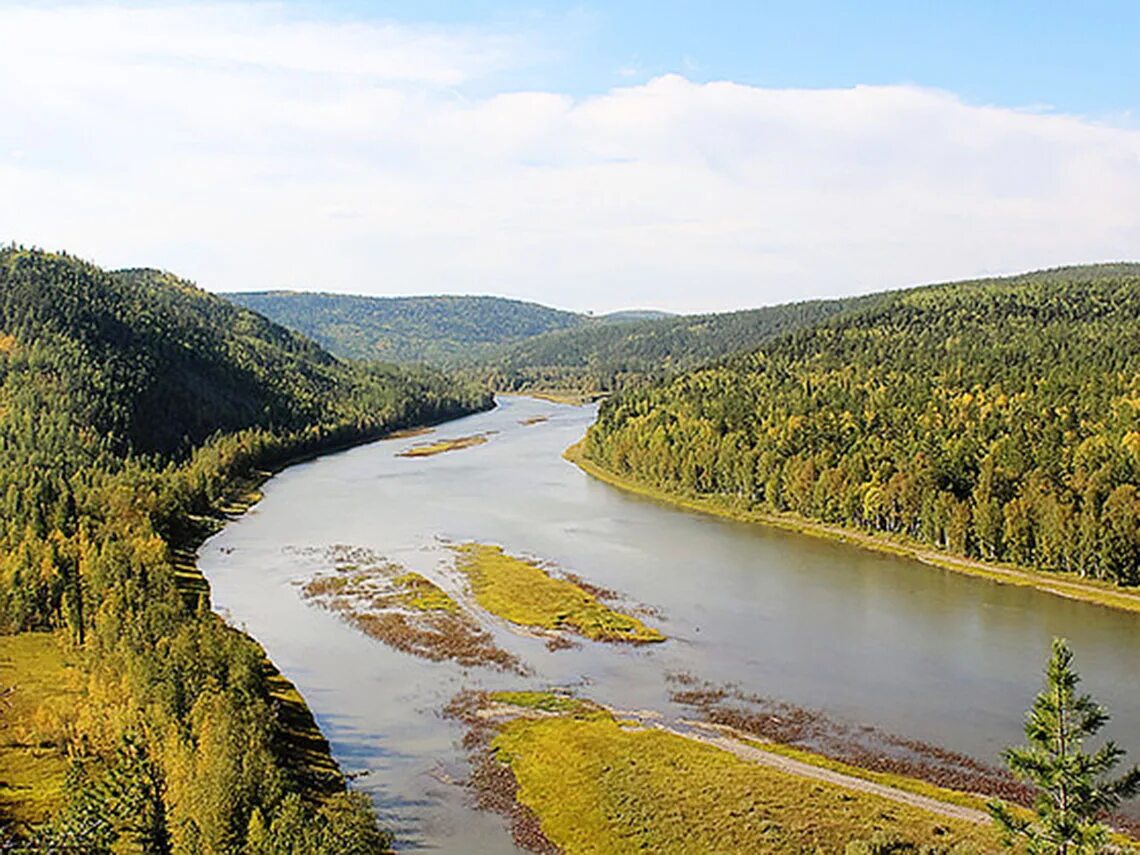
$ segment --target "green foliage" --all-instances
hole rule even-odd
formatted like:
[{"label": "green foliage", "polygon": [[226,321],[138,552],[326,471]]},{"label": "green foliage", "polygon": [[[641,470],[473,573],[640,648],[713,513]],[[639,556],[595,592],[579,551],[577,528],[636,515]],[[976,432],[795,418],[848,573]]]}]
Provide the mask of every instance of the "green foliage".
[{"label": "green foliage", "polygon": [[1100,820],[1123,800],[1140,793],[1140,765],[1115,780],[1105,778],[1119,764],[1125,752],[1109,740],[1092,754],[1082,751],[1083,741],[1096,735],[1108,721],[1108,713],[1087,694],[1078,695],[1076,689],[1080,679],[1073,667],[1073,654],[1064,639],[1055,639],[1047,668],[1045,689],[1037,696],[1027,716],[1025,731],[1029,746],[1005,750],[1004,757],[1013,775],[1032,784],[1037,792],[1034,819],[1023,818],[998,801],[989,807],[1008,844],[1024,839],[1030,855],[1057,855],[1108,852],[1109,830]]},{"label": "green foliage", "polygon": [[275,819],[267,826],[259,813],[251,815],[245,855],[295,855],[302,852],[317,855],[333,852],[349,855],[373,855],[390,851],[391,838],[376,827],[367,798],[360,793],[341,793],[332,797],[314,814],[294,795],[289,797]]},{"label": "green foliage", "polygon": [[318,781],[289,758],[290,743],[259,646],[209,612],[208,591],[179,577],[173,553],[193,546],[203,531],[202,520],[241,479],[294,458],[490,405],[489,395],[428,370],[343,363],[294,333],[166,274],[140,270],[109,274],[72,257],[10,247],[0,254],[0,631],[65,630],[84,676],[82,697],[55,711],[55,743],[74,759],[86,782],[68,788],[73,803],[42,833],[43,839],[93,852],[126,845],[145,851],[240,852],[252,830],[265,840],[263,851],[329,852],[333,833],[345,833],[367,852],[382,849],[385,840],[364,802],[345,796],[340,775]]},{"label": "green foliage", "polygon": [[438,365],[460,365],[484,355],[494,346],[551,331],[576,327],[587,321],[583,316],[531,303],[488,296],[439,296],[390,298],[275,291],[230,294],[226,297],[283,325],[302,332],[342,357],[403,363],[421,362]]},{"label": "green foliage", "polygon": [[610,471],[679,495],[727,497],[743,506],[909,538],[953,553],[1040,569],[1069,571],[1129,585],[1140,583],[1140,272],[1135,264],[1062,269],[1007,279],[950,284],[879,295],[806,329],[778,338],[763,348],[646,388],[632,389],[606,402],[587,438],[585,455]]},{"label": "green foliage", "polygon": [[469,374],[505,391],[557,389],[591,393],[610,391],[700,365],[736,351],[755,347],[773,337],[816,322],[861,303],[867,299],[820,301],[729,313],[694,316],[675,316],[653,311],[627,311],[594,318],[502,298],[457,296],[388,298],[285,292],[227,294],[232,300],[312,337],[340,356],[401,362],[421,362],[466,370]]},{"label": "green foliage", "polygon": [[[589,715],[601,713],[601,709],[594,704],[571,696],[539,691],[498,691],[491,693],[490,698],[493,702],[528,709],[560,714]],[[605,716],[612,718],[607,712]]]},{"label": "green foliage", "polygon": [[[71,796],[65,810],[49,825],[38,829],[27,843],[27,852],[81,852],[97,855],[111,853],[116,837],[104,803],[99,798],[83,766],[75,765],[68,774],[67,789]],[[16,844],[15,851],[20,852],[20,847]]]},{"label": "green foliage", "polygon": [[133,844],[148,855],[165,855],[171,851],[170,834],[166,824],[165,783],[162,771],[141,745],[128,734],[123,737],[105,774],[96,786],[97,802],[101,806],[100,815],[112,821],[115,837]]},{"label": "green foliage", "polygon": [[593,393],[619,390],[654,379],[658,380],[742,350],[754,348],[778,336],[811,325],[840,312],[868,301],[866,297],[847,300],[815,301],[727,313],[692,316],[669,316],[624,323],[591,323],[574,328],[540,335],[501,348],[484,358],[484,372],[495,388],[511,391],[555,389]]}]

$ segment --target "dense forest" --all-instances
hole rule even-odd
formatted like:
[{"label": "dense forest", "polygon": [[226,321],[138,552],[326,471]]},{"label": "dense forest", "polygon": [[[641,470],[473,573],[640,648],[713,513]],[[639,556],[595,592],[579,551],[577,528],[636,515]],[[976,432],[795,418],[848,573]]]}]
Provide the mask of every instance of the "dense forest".
[{"label": "dense forest", "polygon": [[276,291],[227,294],[227,298],[314,339],[335,354],[346,358],[451,366],[467,364],[488,354],[496,346],[551,331],[577,327],[587,322],[586,316],[521,301],[485,296],[376,297]]},{"label": "dense forest", "polygon": [[1062,269],[1004,279],[957,283],[887,294],[756,349],[650,387],[635,388],[606,401],[586,440],[585,454],[601,466],[671,493],[722,496],[740,505],[913,539],[961,555],[1136,585],[1140,577],[1140,265],[1102,265]]},{"label": "dense forest", "polygon": [[382,359],[402,363],[421,362],[456,370],[502,391],[567,391],[591,394],[609,392],[649,380],[658,380],[739,351],[754,349],[770,339],[864,304],[869,298],[823,300],[717,314],[678,316],[650,310],[630,310],[592,317],[502,298],[457,296],[389,298],[284,292],[232,293],[225,297],[315,339],[337,355],[360,359]]},{"label": "dense forest", "polygon": [[867,298],[851,298],[844,300],[823,300],[717,314],[658,317],[626,323],[593,324],[544,334],[502,347],[484,358],[481,375],[496,388],[509,391],[560,389],[589,393],[611,392],[648,380],[658,380],[736,352],[752,349],[774,337],[815,323],[865,302]]},{"label": "dense forest", "polygon": [[199,519],[253,469],[280,465],[292,457],[381,435],[387,431],[490,406],[489,395],[431,371],[342,363],[304,338],[167,274],[144,270],[109,273],[66,255],[9,247],[0,251],[0,631],[53,631],[64,638],[82,674],[78,697],[56,712],[52,729],[71,762],[67,804],[49,826],[17,830],[27,845],[58,851],[233,852],[374,852],[386,843],[364,798],[343,792],[343,779],[315,789],[283,750],[282,722],[268,685],[269,671],[260,647],[213,615],[201,585],[186,585],[175,564],[201,533]]}]

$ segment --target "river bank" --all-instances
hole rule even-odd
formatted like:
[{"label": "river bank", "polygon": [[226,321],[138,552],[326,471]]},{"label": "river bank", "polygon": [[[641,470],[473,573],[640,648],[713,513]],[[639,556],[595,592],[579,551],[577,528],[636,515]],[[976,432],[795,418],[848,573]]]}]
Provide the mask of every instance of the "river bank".
[{"label": "river bank", "polygon": [[475,771],[470,782],[476,802],[507,817],[518,844],[534,852],[657,851],[841,851],[850,842],[881,838],[903,845],[973,843],[988,851],[999,845],[983,799],[898,777],[886,782],[804,751],[793,752],[731,729],[691,721],[667,722],[652,712],[616,710],[574,696],[541,692],[461,693],[446,711],[469,728],[465,742],[472,750]]},{"label": "river bank", "polygon": [[[199,550],[206,541],[230,523],[243,517],[262,500],[261,487],[273,477],[297,465],[382,440],[414,439],[430,433],[439,426],[471,414],[462,413],[411,425],[401,425],[383,433],[330,444],[326,447],[290,454],[265,469],[256,465],[231,477],[207,513],[188,517],[189,525],[170,547],[178,585],[184,596],[210,603],[210,585],[198,562]],[[279,747],[298,779],[304,782],[307,799],[319,800],[348,789],[348,779],[332,753],[331,747],[301,691],[282,673],[256,638],[245,630],[236,628],[264,653],[263,669],[268,689],[279,718]]]},{"label": "river bank", "polygon": [[[451,453],[409,458],[402,454],[425,437],[385,440],[295,466],[262,485],[263,500],[203,546],[199,558],[219,614],[257,638],[304,695],[355,789],[368,795],[401,849],[505,855],[519,851],[501,817],[475,809],[462,782],[470,773],[461,727],[439,713],[462,690],[567,692],[616,710],[657,711],[662,725],[691,731],[693,719],[784,742],[790,759],[801,750],[869,771],[879,784],[901,774],[968,792],[995,793],[966,779],[965,759],[1000,767],[1000,750],[1021,740],[1024,711],[1037,689],[1050,637],[1062,634],[1072,639],[1090,690],[1113,712],[1112,735],[1124,742],[1140,721],[1132,652],[1140,639],[1137,614],[1090,606],[1023,587],[989,585],[961,574],[917,572],[910,560],[766,527],[734,525],[707,514],[680,513],[605,485],[562,459],[562,451],[581,437],[595,417],[595,407],[571,407],[520,397],[501,398],[496,409],[448,424],[439,439],[485,434],[489,441]],[[368,634],[303,594],[309,581],[364,573],[363,549],[401,567],[395,578],[429,582],[477,617],[497,647],[517,657],[527,673],[416,655]],[[551,648],[540,633],[524,630],[480,606],[457,559],[456,544],[493,544],[557,576],[625,595],[614,602],[668,637],[649,645],[609,644],[585,637]],[[400,590],[401,608],[411,613],[412,592]]]},{"label": "river bank", "polygon": [[1140,595],[1109,584],[1070,575],[1039,572],[1009,565],[989,563],[937,551],[916,542],[858,531],[806,519],[790,514],[780,514],[737,507],[721,497],[685,496],[667,492],[613,472],[586,458],[583,439],[567,448],[562,456],[589,475],[607,484],[633,494],[679,508],[713,515],[734,521],[764,525],[915,560],[933,567],[1018,587],[1029,587],[1047,593],[1105,607],[1140,614]]},{"label": "river bank", "polygon": [[584,392],[575,390],[544,389],[540,390],[508,391],[495,391],[496,396],[525,398],[572,406],[585,406],[599,401],[609,396],[610,392]]}]

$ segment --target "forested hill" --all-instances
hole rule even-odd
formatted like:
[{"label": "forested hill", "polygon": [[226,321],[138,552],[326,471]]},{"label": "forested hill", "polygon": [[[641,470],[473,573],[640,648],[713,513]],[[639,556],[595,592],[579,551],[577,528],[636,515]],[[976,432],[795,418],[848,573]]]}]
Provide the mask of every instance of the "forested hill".
[{"label": "forested hill", "polygon": [[504,391],[556,389],[589,393],[604,392],[706,363],[727,354],[755,347],[777,335],[811,324],[858,304],[858,300],[826,300],[718,314],[679,316],[652,310],[631,310],[594,317],[503,298],[459,296],[389,298],[275,291],[226,294],[226,298],[311,337],[341,356],[460,368]]},{"label": "forested hill", "polygon": [[181,453],[213,434],[257,426],[286,431],[317,423],[360,422],[399,417],[403,408],[432,407],[448,385],[432,373],[346,366],[309,340],[166,273],[137,269],[108,274],[74,260],[42,254],[8,252],[3,256],[0,322],[31,360],[42,358],[59,363],[65,390],[59,402],[64,413],[108,439],[117,451]]},{"label": "forested hill", "polygon": [[68,256],[9,247],[0,255],[0,632],[55,632],[76,670],[75,693],[44,708],[25,726],[36,751],[0,753],[0,781],[16,775],[36,781],[27,798],[56,807],[55,819],[38,830],[9,826],[0,800],[0,842],[13,832],[29,838],[33,851],[377,851],[385,843],[365,802],[345,794],[338,773],[315,779],[296,758],[260,647],[216,618],[188,560],[199,518],[256,468],[277,465],[293,456],[377,436],[388,430],[490,405],[487,393],[456,383],[433,371],[344,364],[302,337],[169,275],[145,270],[111,274]]},{"label": "forested hill", "polygon": [[738,504],[874,531],[898,534],[960,554],[1047,570],[1067,570],[1131,585],[1140,579],[1140,265],[1106,265],[1060,269],[1010,278],[933,286],[887,294],[863,307],[774,341],[761,349],[647,388],[634,389],[606,401],[585,445],[586,455],[605,468],[676,494],[720,495]]},{"label": "forested hill", "polygon": [[437,365],[453,365],[478,359],[492,347],[554,330],[571,328],[587,322],[585,316],[532,303],[487,296],[375,297],[278,291],[226,294],[227,298],[309,336],[340,356],[403,363],[420,362]]},{"label": "forested hill", "polygon": [[751,349],[777,336],[793,331],[864,304],[870,298],[850,298],[843,300],[822,300],[726,313],[689,316],[667,316],[625,323],[593,324],[537,336],[502,348],[485,360],[486,373],[497,388],[517,391],[554,388],[591,393],[614,391],[649,378],[660,379],[681,370],[693,368],[735,352]]}]

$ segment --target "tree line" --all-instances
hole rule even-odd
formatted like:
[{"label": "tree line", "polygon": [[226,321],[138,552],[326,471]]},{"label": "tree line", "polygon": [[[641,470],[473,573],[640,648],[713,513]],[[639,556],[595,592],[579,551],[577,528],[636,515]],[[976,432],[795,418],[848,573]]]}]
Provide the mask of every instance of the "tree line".
[{"label": "tree line", "polygon": [[458,368],[482,359],[499,345],[550,331],[577,327],[587,322],[586,316],[518,300],[488,296],[450,295],[407,297],[382,297],[273,291],[227,294],[231,300],[288,327],[302,332],[341,357],[402,363],[424,363],[440,367]]},{"label": "tree line", "polygon": [[665,379],[736,352],[753,349],[770,340],[821,321],[866,302],[869,298],[851,298],[844,300],[821,300],[716,314],[665,317],[621,322],[597,322],[571,329],[549,332],[498,348],[483,358],[476,372],[496,388],[508,391],[549,390],[553,389],[593,393],[613,392]]},{"label": "tree line", "polygon": [[225,625],[209,608],[208,596],[179,579],[175,555],[202,534],[199,521],[241,477],[299,455],[379,436],[385,432],[490,406],[488,394],[430,371],[343,364],[303,338],[166,274],[143,270],[112,274],[65,255],[8,247],[0,256],[0,631],[62,631],[81,672],[80,695],[44,712],[44,726],[71,760],[66,807],[47,827],[23,831],[23,846],[57,851],[232,852],[375,852],[388,846],[365,797],[346,792],[339,775],[317,782],[288,755],[280,705],[270,690],[264,653],[249,637]]},{"label": "tree line", "polygon": [[633,388],[605,402],[587,438],[586,455],[604,467],[671,492],[725,497],[738,504],[871,531],[899,535],[957,554],[1050,571],[1066,571],[1128,585],[1140,584],[1140,266],[1104,265],[901,291],[776,340],[770,345],[649,387]]}]

